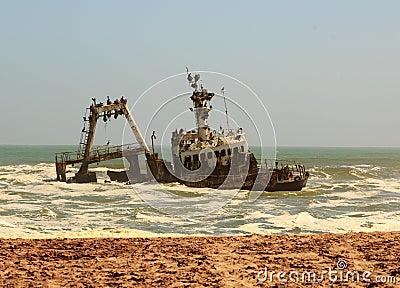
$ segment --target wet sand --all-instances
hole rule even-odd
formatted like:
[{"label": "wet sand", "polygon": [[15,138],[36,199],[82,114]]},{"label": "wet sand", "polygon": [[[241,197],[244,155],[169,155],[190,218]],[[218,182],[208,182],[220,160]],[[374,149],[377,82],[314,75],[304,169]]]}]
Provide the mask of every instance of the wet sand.
[{"label": "wet sand", "polygon": [[[220,237],[128,238],[62,239],[0,239],[0,287],[7,287],[129,287],[136,286],[159,287],[250,287],[254,286],[267,287],[300,287],[306,286],[332,287],[400,287],[400,232],[375,233],[322,234],[308,235],[263,235]],[[398,280],[395,284],[389,283]]]}]

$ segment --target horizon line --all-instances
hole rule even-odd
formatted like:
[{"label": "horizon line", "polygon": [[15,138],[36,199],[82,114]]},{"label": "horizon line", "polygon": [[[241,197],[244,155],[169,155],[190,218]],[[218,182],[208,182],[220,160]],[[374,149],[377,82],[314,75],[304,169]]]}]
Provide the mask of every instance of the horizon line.
[{"label": "horizon line", "polygon": [[[351,146],[343,145],[335,146],[303,145],[278,145],[275,147],[280,148],[400,148],[400,146],[390,146],[386,145],[380,146]],[[18,144],[0,143],[0,146],[76,146],[80,146],[77,144]],[[103,145],[94,144],[94,146],[101,146]],[[122,145],[124,144],[118,144],[114,145],[113,143],[113,146]],[[249,147],[256,147],[258,146],[249,145]],[[270,146],[262,146],[265,147],[272,147]],[[157,146],[163,146],[161,145],[154,145]]]}]

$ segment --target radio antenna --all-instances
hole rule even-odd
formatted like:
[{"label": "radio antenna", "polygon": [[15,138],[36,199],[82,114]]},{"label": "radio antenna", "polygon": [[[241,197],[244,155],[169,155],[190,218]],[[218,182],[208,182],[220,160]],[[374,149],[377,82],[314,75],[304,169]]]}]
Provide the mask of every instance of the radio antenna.
[{"label": "radio antenna", "polygon": [[227,124],[228,132],[229,134],[230,129],[229,122],[228,111],[227,109],[226,98],[224,93],[225,91],[223,86],[221,89],[222,96],[223,95],[225,107],[226,120]]}]

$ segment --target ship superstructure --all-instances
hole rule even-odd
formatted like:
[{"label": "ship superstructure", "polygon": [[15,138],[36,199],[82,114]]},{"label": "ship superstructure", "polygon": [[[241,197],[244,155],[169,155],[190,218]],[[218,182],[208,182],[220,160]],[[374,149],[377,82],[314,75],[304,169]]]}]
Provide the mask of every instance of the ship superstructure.
[{"label": "ship superstructure", "polygon": [[187,79],[190,85],[194,90],[190,98],[194,106],[189,109],[193,112],[196,124],[196,128],[189,131],[182,129],[174,131],[171,138],[172,154],[175,175],[179,178],[183,179],[187,185],[191,186],[208,187],[218,187],[225,182],[226,189],[243,184],[243,180],[247,177],[249,170],[257,169],[252,153],[248,149],[247,140],[243,129],[222,130],[210,129],[208,122],[209,114],[212,109],[210,103],[215,94],[198,85],[201,76],[197,73],[193,78],[189,72]]}]

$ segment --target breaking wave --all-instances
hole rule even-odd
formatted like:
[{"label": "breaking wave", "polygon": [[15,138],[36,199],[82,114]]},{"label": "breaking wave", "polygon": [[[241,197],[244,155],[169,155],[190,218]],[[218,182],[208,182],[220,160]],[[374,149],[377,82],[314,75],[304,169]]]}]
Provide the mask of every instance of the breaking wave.
[{"label": "breaking wave", "polygon": [[[283,192],[263,193],[256,202],[248,202],[248,191],[241,191],[229,202],[220,209],[204,216],[191,218],[177,217],[161,213],[146,204],[137,193],[137,188],[156,189],[153,183],[136,184],[132,186],[119,183],[104,183],[107,178],[107,167],[94,167],[90,169],[97,173],[98,183],[82,184],[68,184],[55,181],[55,168],[53,163],[24,164],[0,166],[0,237],[46,238],[51,237],[148,237],[194,235],[236,235],[254,233],[266,234],[277,233],[318,233],[360,231],[385,231],[400,230],[400,169],[395,161],[389,158],[376,161],[365,159],[350,161],[357,164],[342,163],[338,160],[321,160],[305,159],[311,176],[307,185],[301,192]],[[174,204],[190,211],[196,208],[191,203],[190,198],[209,194],[211,189],[194,189],[175,183],[165,185],[167,192],[181,196]],[[72,176],[78,169],[74,167],[69,170]]]}]

